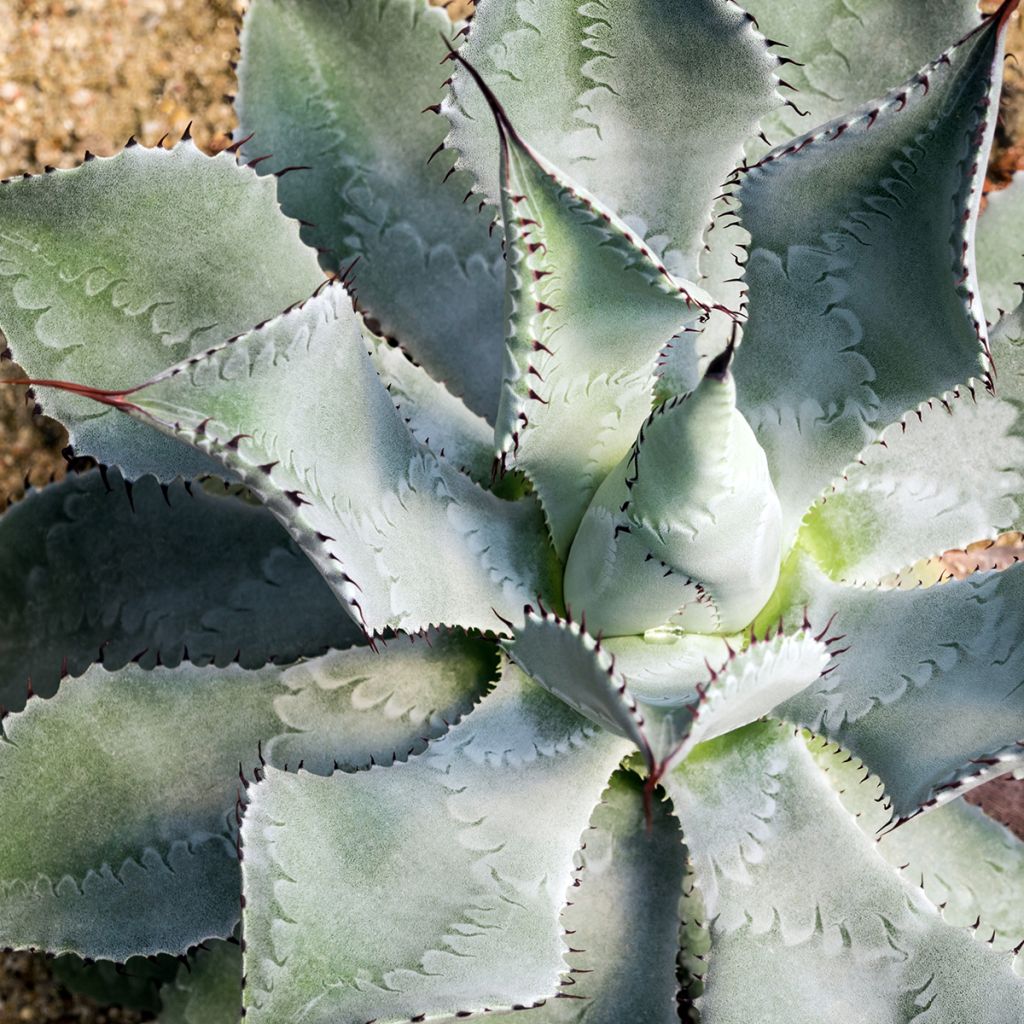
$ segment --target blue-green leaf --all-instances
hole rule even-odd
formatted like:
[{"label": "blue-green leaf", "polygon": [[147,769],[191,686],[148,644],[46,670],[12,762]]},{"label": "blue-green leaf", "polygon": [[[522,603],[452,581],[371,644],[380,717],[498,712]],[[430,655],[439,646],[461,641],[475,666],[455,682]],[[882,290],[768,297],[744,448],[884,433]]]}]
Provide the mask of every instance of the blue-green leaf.
[{"label": "blue-green leaf", "polygon": [[609,472],[626,453],[649,412],[659,351],[679,330],[708,317],[710,299],[689,283],[677,281],[627,226],[525,144],[493,96],[489,95],[502,144],[502,203],[508,263],[506,363],[495,435],[502,465],[521,469],[533,482],[542,501],[558,554],[564,559],[591,497]]},{"label": "blue-green leaf", "polygon": [[368,633],[393,629],[413,632],[441,624],[500,630],[502,619],[520,620],[524,603],[537,597],[558,601],[559,573],[536,499],[506,501],[485,490],[412,435],[375,370],[347,293],[335,284],[301,306],[207,354],[178,365],[114,401],[133,416],[212,455],[244,480],[282,521]]},{"label": "blue-green leaf", "polygon": [[781,612],[788,618],[807,614],[813,622],[828,622],[836,663],[822,680],[779,708],[776,714],[820,732],[847,748],[880,777],[891,800],[893,818],[907,817],[924,805],[947,800],[987,778],[1010,771],[1024,760],[1024,650],[1017,641],[1024,628],[1024,564],[926,588],[892,589],[847,587],[829,580],[806,554],[797,553],[785,569],[779,595],[764,617],[766,626]]},{"label": "blue-green leaf", "polygon": [[1004,18],[994,18],[897,89],[770,154],[743,175],[739,190],[743,222],[753,238],[745,276],[749,291],[749,319],[735,363],[739,405],[763,444],[783,506],[787,537],[792,537],[812,500],[879,431],[912,407],[984,371],[985,323],[973,270],[971,243],[1001,79]]},{"label": "blue-green leaf", "polygon": [[363,649],[339,652],[286,669],[195,668],[141,670],[135,665],[110,674],[97,665],[50,700],[31,700],[23,711],[4,718],[0,761],[0,944],[114,960],[165,952],[179,954],[208,938],[231,936],[239,916],[236,805],[249,778],[259,778],[267,762],[279,768],[303,764],[328,773],[337,763],[351,770],[407,758],[465,714],[487,689],[496,672],[494,646],[448,633],[432,636],[432,646],[398,639],[377,655]]},{"label": "blue-green leaf", "polygon": [[[572,0],[484,0],[475,14],[464,53],[494,89],[524,137],[607,206],[628,220],[644,240],[664,255],[672,272],[696,280],[697,257],[711,212],[712,198],[737,162],[747,138],[756,133],[759,119],[782,102],[775,91],[778,62],[741,8],[724,0],[634,0],[613,4]],[[454,75],[454,95],[442,108],[454,127],[448,141],[461,152],[457,166],[470,168],[490,201],[497,204],[500,189],[498,146],[490,128],[487,108],[466,73]]]},{"label": "blue-green leaf", "polygon": [[[0,325],[14,358],[31,377],[83,381],[102,389],[132,386],[170,364],[209,348],[308,297],[323,279],[314,252],[301,243],[297,226],[280,213],[272,180],[262,180],[227,152],[208,158],[189,141],[167,150],[132,145],[113,157],[92,159],[78,167],[0,185]],[[75,452],[124,469],[129,477],[152,471],[165,481],[215,470],[212,462],[70,392],[47,390],[37,396],[45,412],[67,425]]]},{"label": "blue-green leaf", "polygon": [[1010,958],[944,921],[925,897],[882,858],[840,802],[799,737],[781,722],[754,725],[705,745],[666,778],[666,787],[684,826],[693,883],[711,939],[698,1006],[703,1024],[738,1024],[753,1021],[819,1024],[823,1021],[857,1021],[896,1024],[1002,1024],[1024,1015],[1024,980],[1013,973]]},{"label": "blue-green leaf", "polygon": [[454,31],[445,13],[423,0],[255,0],[248,7],[241,37],[242,58],[239,70],[239,137],[256,133],[244,151],[255,156],[273,154],[258,166],[261,173],[278,172],[291,165],[305,168],[281,176],[277,187],[285,212],[304,221],[303,238],[324,251],[324,264],[334,270],[360,260],[350,273],[361,304],[386,336],[394,336],[436,377],[479,414],[493,417],[498,397],[501,366],[502,267],[498,236],[490,234],[491,219],[466,193],[474,187],[470,175],[452,172],[452,156],[438,151],[448,127],[435,108],[442,98],[444,43],[441,37]]},{"label": "blue-green leaf", "polygon": [[359,643],[364,635],[282,527],[267,510],[232,494],[218,496],[201,486],[177,482],[163,487],[150,475],[128,485],[117,472],[91,471],[31,493],[0,517],[0,704],[12,711],[23,707],[28,693],[52,697],[63,675],[78,676],[96,661],[113,671],[134,660],[144,667],[238,663],[252,669],[271,661],[282,663]]},{"label": "blue-green leaf", "polygon": [[573,855],[610,775],[630,745],[598,729],[512,669],[475,712],[422,755],[400,765],[327,778],[271,771],[254,791],[243,822],[246,1016],[257,1024],[287,1020],[347,1024],[523,1006],[555,994],[567,946],[557,918],[572,880]]}]

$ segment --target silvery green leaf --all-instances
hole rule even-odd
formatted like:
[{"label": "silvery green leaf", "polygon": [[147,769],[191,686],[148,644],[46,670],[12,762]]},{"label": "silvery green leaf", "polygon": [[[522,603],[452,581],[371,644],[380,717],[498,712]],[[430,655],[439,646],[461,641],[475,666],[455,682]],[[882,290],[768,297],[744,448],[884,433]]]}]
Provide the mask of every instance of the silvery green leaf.
[{"label": "silvery green leaf", "polygon": [[[709,316],[709,297],[686,282],[677,282],[648,247],[622,222],[527,145],[493,96],[488,93],[502,144],[502,208],[508,261],[506,359],[495,437],[502,466],[520,469],[532,480],[542,501],[558,554],[564,558],[589,502],[605,476],[628,451],[631,440],[649,413],[659,351],[679,331]],[[681,335],[677,344],[684,344],[693,335]]]},{"label": "silvery green leaf", "polygon": [[180,953],[209,938],[230,936],[238,920],[239,877],[236,850],[236,801],[247,778],[260,778],[266,761],[280,768],[304,763],[329,773],[335,761],[352,768],[407,758],[472,707],[494,677],[493,645],[459,636],[434,637],[435,646],[397,641],[370,660],[365,649],[339,652],[287,669],[195,668],[143,670],[134,665],[110,674],[97,665],[49,700],[33,699],[22,712],[4,718],[0,763],[0,944],[114,960],[163,952]]},{"label": "silvery green leaf", "polygon": [[385,385],[398,411],[416,440],[427,446],[478,483],[488,484],[493,472],[493,430],[486,421],[471,411],[442,385],[436,381],[399,346],[371,334],[368,338],[372,362]]},{"label": "silvery green leaf", "polygon": [[413,632],[438,624],[498,629],[503,618],[519,619],[525,603],[538,595],[557,600],[557,568],[536,500],[505,501],[486,491],[413,437],[376,372],[345,290],[336,284],[301,306],[204,356],[170,368],[138,389],[115,399],[125,411],[215,457],[247,483],[284,524],[368,633],[397,629]]},{"label": "silvery green leaf", "polygon": [[[888,863],[899,869],[910,883],[918,886],[949,924],[972,929],[976,937],[1001,951],[1015,950],[1022,937],[1021,923],[1024,918],[1024,842],[1004,826],[964,799],[957,799],[884,832],[889,819],[889,806],[883,785],[860,762],[838,746],[816,737],[808,747],[839,795],[843,806],[869,838],[878,839],[876,847]],[[1014,967],[1019,971],[1019,958]]]},{"label": "silvery green leaf", "polygon": [[785,568],[778,594],[761,619],[767,627],[782,613],[788,620],[806,614],[812,622],[827,622],[836,664],[824,678],[776,710],[779,716],[806,726],[849,749],[880,777],[891,799],[893,819],[907,817],[926,805],[944,802],[988,778],[1013,770],[1024,761],[1024,651],[1017,642],[1024,625],[1024,564],[930,587],[909,589],[847,586],[830,581],[808,555],[797,552]]},{"label": "silvery green leaf", "polygon": [[[806,629],[793,635],[754,640],[738,652],[725,645],[726,654],[715,664],[706,659],[692,681],[676,669],[672,688],[662,687],[654,698],[633,693],[610,648],[587,632],[585,625],[529,610],[525,623],[505,646],[512,660],[538,684],[599,725],[632,741],[639,748],[654,782],[692,752],[697,745],[757,720],[813,683],[825,669],[830,657],[827,647]],[[666,662],[673,663],[671,647],[660,646]]]},{"label": "silvery green leaf", "polygon": [[152,475],[127,484],[117,471],[92,471],[32,492],[0,516],[0,706],[20,711],[29,692],[46,697],[54,695],[63,675],[78,676],[97,661],[112,671],[136,660],[142,667],[238,663],[252,669],[271,661],[282,663],[362,642],[362,631],[344,611],[325,582],[269,511],[229,493],[218,497],[202,487],[175,482],[162,487]]},{"label": "silvery green leaf", "polygon": [[717,360],[694,393],[659,404],[641,426],[633,446],[600,486],[574,539],[565,574],[565,601],[596,628],[614,637],[670,625],[694,633],[736,632],[746,627],[771,595],[777,581],[781,549],[781,512],[764,453],[744,417],[736,408],[736,385],[727,369],[718,370]]},{"label": "silvery green leaf", "polygon": [[1004,314],[1013,311],[1021,303],[1022,291],[1019,282],[1024,275],[1024,175],[1016,174],[1006,189],[989,192],[987,196],[987,204],[978,221],[976,240],[976,254],[978,275],[986,315],[993,321]]},{"label": "silvery green leaf", "polygon": [[443,735],[449,727],[470,712],[499,674],[497,645],[453,631],[431,631],[424,639],[396,636],[377,651],[364,648],[333,654],[290,667],[278,675],[283,690],[274,702],[274,709],[284,728],[264,745],[265,758],[276,766],[302,764],[307,771],[329,776],[336,768],[353,771],[406,759],[425,750],[429,741]]},{"label": "silvery green leaf", "polygon": [[[639,234],[666,257],[673,272],[695,279],[696,259],[711,211],[711,200],[738,160],[745,140],[757,131],[758,120],[782,102],[775,92],[778,61],[740,7],[720,0],[608,3],[571,0],[484,0],[476,11],[464,53],[494,89],[522,135],[600,201],[631,222]],[[441,107],[453,125],[447,142],[461,152],[456,166],[471,169],[485,196],[496,205],[500,194],[498,150],[484,102],[465,71],[454,75],[454,95]]]},{"label": "silvery green leaf", "polygon": [[790,59],[779,72],[791,88],[792,105],[780,107],[762,122],[762,127],[776,145],[867,101],[906,78],[944,48],[976,26],[979,18],[977,0],[915,0],[911,3],[888,0],[817,0],[812,5],[794,0],[743,0],[743,6],[756,17],[759,29],[768,37],[784,45],[777,51]]},{"label": "silvery green leaf", "polygon": [[967,380],[984,370],[985,322],[973,269],[972,237],[1001,80],[1004,16],[995,17],[896,89],[768,155],[741,177],[742,221],[753,237],[745,277],[749,292],[749,318],[735,362],[739,405],[764,447],[783,506],[787,538],[792,538],[807,508],[826,485],[882,428],[919,403]]},{"label": "silvery green leaf", "polygon": [[[571,896],[561,916],[572,946],[565,958],[568,966],[555,993],[536,1006],[487,1013],[487,1019],[515,1020],[523,1024],[620,1024],[624,1020],[642,1021],[646,1024],[678,1024],[676,967],[679,927],[679,894],[682,886],[685,855],[678,823],[665,799],[645,806],[642,780],[630,770],[614,772],[583,836]],[[463,1017],[446,1017],[437,1024],[455,1024]]]},{"label": "silvery green leaf", "polygon": [[373,1017],[382,1022],[532,1004],[555,993],[567,950],[558,915],[572,881],[573,855],[610,775],[630,745],[599,729],[511,669],[475,712],[422,755],[400,765],[326,778],[273,771],[253,790],[243,823],[246,1016],[257,1024],[287,1020],[359,1024]]},{"label": "silvery green leaf", "polygon": [[736,1024],[753,1020],[806,1024],[843,1020],[914,1024],[1000,1024],[1024,1015],[1024,980],[1012,972],[1010,958],[944,921],[926,898],[878,855],[874,844],[844,809],[798,735],[780,722],[753,725],[702,746],[664,781],[684,825],[693,883],[700,895],[711,941],[698,1004],[703,1024]]},{"label": "silvery green leaf", "polygon": [[1024,423],[1021,400],[1024,394],[1003,398],[1008,389],[997,387],[995,393],[981,381],[973,380],[940,397],[926,401],[886,429],[837,478],[806,517],[800,535],[801,542],[831,577],[855,584],[874,584],[922,559],[996,536],[1024,525]]},{"label": "silvery green leaf", "polygon": [[452,171],[453,156],[439,151],[448,125],[437,113],[446,71],[440,65],[452,27],[444,12],[419,0],[256,0],[248,6],[242,33],[238,99],[239,137],[255,133],[243,151],[254,156],[273,154],[258,167],[262,174],[294,166],[304,168],[281,176],[277,187],[285,212],[304,221],[303,238],[322,249],[326,267],[348,269],[353,259],[360,260],[350,273],[361,304],[385,335],[396,337],[425,368],[479,414],[494,417],[501,370],[502,265],[498,237],[490,234],[491,219],[467,193],[474,187],[471,175]]},{"label": "silvery green leaf", "polygon": [[614,659],[595,637],[588,633],[585,625],[559,617],[542,609],[539,613],[529,606],[522,626],[514,630],[512,640],[502,644],[512,661],[537,684],[598,725],[630,740],[644,753],[649,765],[654,758],[644,730],[644,714],[615,667]]},{"label": "silvery green leaf", "polygon": [[[168,365],[218,344],[309,295],[323,279],[313,251],[300,242],[298,228],[278,208],[273,179],[261,179],[227,152],[208,158],[188,140],[169,150],[132,145],[113,157],[90,159],[78,167],[0,185],[0,323],[12,355],[31,378],[74,380],[104,389],[132,386]],[[47,389],[36,396],[46,412],[66,425],[76,452],[122,468],[129,477],[152,471],[165,480],[216,470],[212,462],[72,393]]]}]

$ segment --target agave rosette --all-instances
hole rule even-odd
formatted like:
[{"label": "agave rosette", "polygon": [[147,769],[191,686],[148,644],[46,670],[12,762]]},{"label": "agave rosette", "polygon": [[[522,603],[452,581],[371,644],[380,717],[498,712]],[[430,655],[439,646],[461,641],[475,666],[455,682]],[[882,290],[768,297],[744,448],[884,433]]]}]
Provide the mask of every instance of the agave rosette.
[{"label": "agave rosette", "polygon": [[190,970],[164,985],[164,1019],[345,1022],[520,1016],[538,1021],[820,1021],[1004,1022],[1024,1016],[1024,982],[1014,970],[1024,904],[1024,845],[960,796],[984,780],[1024,767],[1024,566],[940,582],[933,557],[1024,526],[1022,314],[1004,313],[1024,211],[1015,185],[979,220],[980,192],[998,104],[1009,2],[983,20],[968,0],[785,4],[483,1],[470,27],[417,0],[252,0],[242,34],[238,143],[210,158],[186,139],[169,149],[140,147],[0,188],[0,326],[44,409],[67,424],[75,450],[110,467],[31,494],[1,518],[4,740],[0,753],[0,942],[103,960],[193,952]]}]

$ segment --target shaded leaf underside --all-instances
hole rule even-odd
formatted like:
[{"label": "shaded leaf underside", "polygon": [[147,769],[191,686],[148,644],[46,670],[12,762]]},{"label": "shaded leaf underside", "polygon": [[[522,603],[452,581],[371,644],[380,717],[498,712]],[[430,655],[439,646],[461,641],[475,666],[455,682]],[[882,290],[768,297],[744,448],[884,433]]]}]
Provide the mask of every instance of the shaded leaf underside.
[{"label": "shaded leaf underside", "polygon": [[219,497],[200,486],[188,487],[180,481],[163,487],[151,476],[128,485],[115,470],[105,475],[93,470],[30,494],[0,517],[0,706],[19,711],[30,691],[45,698],[54,695],[62,675],[79,676],[96,661],[113,671],[134,660],[143,667],[237,663],[254,669],[270,661],[282,663],[362,642],[362,632],[271,513],[229,493]]}]

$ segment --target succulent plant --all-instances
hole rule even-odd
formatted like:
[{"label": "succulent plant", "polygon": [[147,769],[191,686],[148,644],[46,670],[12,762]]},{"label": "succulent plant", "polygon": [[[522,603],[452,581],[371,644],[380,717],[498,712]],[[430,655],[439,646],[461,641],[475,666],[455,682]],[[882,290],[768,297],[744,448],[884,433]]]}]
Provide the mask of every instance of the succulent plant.
[{"label": "succulent plant", "polygon": [[28,495],[0,517],[0,705],[0,944],[59,953],[65,976],[140,1006],[162,1001],[162,1021],[334,1024],[514,1015],[525,1022],[886,1022],[1003,1024],[1024,1018],[1024,844],[961,796],[982,781],[1024,767],[1024,566],[948,580],[936,556],[1024,524],[1024,313],[1010,309],[1024,215],[1016,183],[978,218],[1001,81],[1004,31],[1017,0],[982,20],[969,0],[749,0],[749,13],[728,0],[483,0],[469,30],[420,0],[251,0],[241,38],[237,142],[211,158],[185,139],[6,183],[0,190],[0,326],[41,407],[67,425],[74,451],[103,465]]}]

